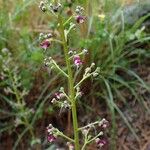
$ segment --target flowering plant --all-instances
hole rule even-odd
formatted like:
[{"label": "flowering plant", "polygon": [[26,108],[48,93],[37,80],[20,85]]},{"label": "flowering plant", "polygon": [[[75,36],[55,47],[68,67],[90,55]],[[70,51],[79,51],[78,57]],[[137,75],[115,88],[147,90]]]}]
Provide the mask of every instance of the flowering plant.
[{"label": "flowering plant", "polygon": [[[45,51],[50,48],[53,41],[57,42],[63,46],[64,56],[66,64],[67,72],[62,69],[56,62],[52,57],[46,56],[44,62],[46,67],[50,68],[57,71],[63,75],[67,79],[68,85],[68,90],[66,93],[66,88],[61,87],[59,91],[55,93],[55,95],[51,102],[57,105],[62,109],[67,109],[71,110],[72,114],[73,128],[73,133],[74,135],[72,139],[60,131],[51,124],[47,128],[47,138],[48,142],[55,142],[58,136],[63,137],[67,142],[68,149],[71,150],[75,149],[76,150],[85,149],[87,145],[94,141],[97,145],[98,149],[102,147],[106,144],[106,140],[103,137],[104,133],[104,129],[108,128],[108,120],[104,119],[91,123],[83,127],[78,127],[78,122],[77,107],[79,98],[81,97],[83,93],[80,88],[81,84],[88,78],[91,77],[95,78],[99,75],[100,69],[99,67],[95,68],[95,63],[92,63],[89,67],[85,68],[82,78],[78,83],[75,78],[80,70],[84,64],[84,59],[81,58],[88,53],[88,50],[86,49],[81,50],[79,53],[75,51],[70,50],[70,46],[68,38],[69,32],[76,27],[76,24],[84,24],[87,18],[84,14],[84,8],[80,6],[77,6],[74,14],[66,20],[62,15],[63,6],[56,0],[52,4],[47,1],[41,1],[39,7],[45,14],[51,12],[57,21],[57,25],[60,39],[59,40],[53,37],[51,33],[46,34],[42,33],[40,34],[39,38],[41,41],[40,47]],[[98,129],[93,135],[93,129]],[[83,136],[78,136],[80,132]],[[69,23],[69,29],[66,28]],[[72,22],[75,20],[75,23]]]}]

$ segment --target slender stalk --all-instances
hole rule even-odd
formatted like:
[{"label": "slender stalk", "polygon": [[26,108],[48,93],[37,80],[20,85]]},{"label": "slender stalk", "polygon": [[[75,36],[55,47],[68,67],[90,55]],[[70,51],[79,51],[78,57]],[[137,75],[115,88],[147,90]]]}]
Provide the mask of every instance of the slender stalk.
[{"label": "slender stalk", "polygon": [[81,150],[85,150],[87,143],[88,139],[88,135],[89,129],[86,135],[85,133],[84,142],[84,143],[81,149]]},{"label": "slender stalk", "polygon": [[91,74],[87,76],[82,78],[77,84],[77,86],[76,84],[74,88],[76,88],[86,79],[91,76]]},{"label": "slender stalk", "polygon": [[85,142],[81,150],[85,150],[87,143]]},{"label": "slender stalk", "polygon": [[97,138],[102,135],[103,135],[103,132],[100,132],[100,133],[87,142],[87,144],[91,143],[93,141],[97,139],[95,138]]},{"label": "slender stalk", "polygon": [[68,78],[68,75],[58,66],[54,60],[53,59],[53,63],[57,70],[61,73]]},{"label": "slender stalk", "polygon": [[99,121],[97,121],[92,123],[91,123],[85,126],[78,129],[78,130],[82,130],[95,125],[99,123]]},{"label": "slender stalk", "polygon": [[58,16],[58,18],[60,25],[61,39],[62,37],[64,51],[65,59],[67,67],[68,73],[68,77],[69,89],[69,93],[71,101],[72,116],[73,122],[74,134],[75,150],[80,150],[79,139],[78,127],[77,114],[76,106],[75,95],[74,84],[73,73],[71,67],[71,63],[69,59],[69,56],[68,51],[69,53],[67,42],[64,31],[64,28],[61,16]]},{"label": "slender stalk", "polygon": [[62,133],[63,132],[58,131],[60,134],[59,135],[64,138],[74,143],[74,140]]}]

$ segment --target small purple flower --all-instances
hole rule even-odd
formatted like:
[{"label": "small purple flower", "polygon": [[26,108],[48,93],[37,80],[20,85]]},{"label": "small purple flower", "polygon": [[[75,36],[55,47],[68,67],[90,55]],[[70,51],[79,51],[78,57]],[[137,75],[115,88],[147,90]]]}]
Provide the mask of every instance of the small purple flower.
[{"label": "small purple flower", "polygon": [[56,138],[53,134],[49,134],[47,137],[48,142],[52,143],[53,142],[57,139]]},{"label": "small purple flower", "polygon": [[47,50],[48,46],[49,48],[51,44],[49,40],[46,39],[46,40],[41,43],[40,44],[41,48],[44,48],[42,49]]},{"label": "small purple flower", "polygon": [[52,124],[49,124],[47,128],[46,127],[47,131],[47,135],[48,133],[47,137],[47,141],[50,142],[50,143],[55,141],[56,139],[56,137],[54,133],[55,131],[55,129]]},{"label": "small purple flower", "polygon": [[101,129],[106,129],[109,125],[109,123],[104,117],[99,123],[99,127],[103,128]]},{"label": "small purple flower", "polygon": [[80,24],[84,23],[86,18],[84,16],[78,15],[76,17],[76,22]]},{"label": "small purple flower", "polygon": [[74,64],[78,67],[84,63],[82,62],[80,56],[76,55],[74,57]]},{"label": "small purple flower", "polygon": [[104,139],[97,138],[95,141],[96,143],[98,148],[101,148],[107,144],[107,141]]},{"label": "small purple flower", "polygon": [[84,92],[82,91],[79,92],[79,97],[82,97],[84,94]]},{"label": "small purple flower", "polygon": [[57,92],[54,94],[57,99],[62,99],[64,96],[64,94],[59,92]]},{"label": "small purple flower", "polygon": [[67,141],[67,145],[69,149],[70,150],[74,150],[74,145],[72,143],[68,142]]}]

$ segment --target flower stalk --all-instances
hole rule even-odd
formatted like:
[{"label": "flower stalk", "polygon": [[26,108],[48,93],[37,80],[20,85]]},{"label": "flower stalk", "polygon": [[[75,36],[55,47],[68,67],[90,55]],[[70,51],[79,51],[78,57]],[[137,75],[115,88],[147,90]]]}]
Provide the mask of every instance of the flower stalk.
[{"label": "flower stalk", "polygon": [[[71,31],[75,29],[77,23],[78,24],[82,24],[86,21],[86,17],[84,14],[84,8],[81,6],[77,6],[75,10],[75,15],[73,15],[69,18],[67,20],[63,18],[63,14],[61,11],[62,6],[64,6],[57,2],[59,1],[54,0],[53,3],[44,2],[44,1],[40,3],[40,9],[44,12],[45,10],[53,13],[58,22],[58,27],[60,35],[60,39],[57,41],[53,38],[51,33],[45,34],[41,33],[40,39],[43,40],[41,44],[41,48],[42,48],[46,51],[51,45],[52,40],[59,43],[63,46],[64,56],[66,67],[67,72],[64,71],[52,58],[52,57],[45,58],[45,65],[46,67],[50,67],[50,69],[55,69],[65,76],[68,83],[68,90],[67,94],[62,86],[59,91],[60,92],[56,92],[55,95],[51,101],[52,104],[56,104],[60,107],[60,111],[63,109],[70,109],[72,113],[73,134],[73,138],[71,138],[67,136],[60,131],[51,124],[47,127],[48,138],[48,142],[52,143],[56,141],[57,137],[60,136],[70,142],[67,142],[67,147],[68,145],[69,150],[84,150],[87,146],[87,145],[95,141],[98,147],[100,147],[104,146],[106,142],[103,139],[103,137],[98,137],[103,135],[103,130],[107,128],[109,122],[105,119],[91,123],[83,127],[78,127],[77,104],[77,100],[84,94],[81,88],[82,88],[81,85],[87,78],[91,77],[95,78],[99,75],[100,69],[99,67],[95,68],[95,63],[92,63],[89,67],[85,68],[83,76],[81,80],[77,82],[76,77],[77,77],[81,67],[83,66],[84,62],[82,59],[88,52],[89,51],[85,48],[81,51],[76,50],[72,49],[68,43],[68,36]],[[82,133],[81,139],[79,139],[79,132]],[[74,24],[71,20],[74,18],[75,23]],[[97,130],[99,132],[93,132],[93,130]],[[99,127],[100,129],[102,131],[99,131]]]},{"label": "flower stalk", "polygon": [[60,24],[60,28],[61,36],[63,42],[63,46],[65,58],[68,72],[68,80],[69,88],[69,92],[71,103],[72,118],[73,120],[74,136],[75,150],[79,150],[80,149],[79,142],[78,124],[77,117],[76,103],[75,96],[74,82],[72,69],[71,68],[71,63],[69,57],[68,51],[69,53],[69,51],[67,43],[67,40],[65,36],[63,23],[62,21],[62,17],[59,15],[58,19]]}]

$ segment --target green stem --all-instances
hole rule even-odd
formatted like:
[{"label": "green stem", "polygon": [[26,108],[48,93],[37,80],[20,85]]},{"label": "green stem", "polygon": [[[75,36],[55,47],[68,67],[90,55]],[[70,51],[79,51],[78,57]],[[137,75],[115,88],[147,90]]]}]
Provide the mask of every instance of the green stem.
[{"label": "green stem", "polygon": [[100,133],[87,142],[87,144],[88,144],[95,140],[100,136],[103,135],[103,132],[100,132]]},{"label": "green stem", "polygon": [[69,89],[69,93],[71,101],[72,116],[73,122],[74,134],[75,150],[80,150],[79,141],[78,125],[77,116],[76,104],[75,97],[74,83],[73,74],[71,67],[71,63],[69,59],[69,56],[68,51],[69,53],[67,42],[64,31],[64,28],[61,16],[58,17],[58,18],[60,25],[60,30],[63,43],[64,52],[65,58],[66,63],[68,72],[68,77]]},{"label": "green stem", "polygon": [[87,143],[85,142],[81,150],[85,150]]},{"label": "green stem", "polygon": [[32,127],[26,117],[24,117],[24,122],[25,120],[26,125],[29,129],[30,134],[31,134],[33,140],[35,138],[33,130],[31,129]]},{"label": "green stem", "polygon": [[91,74],[87,76],[82,78],[77,84],[77,86],[76,84],[74,88],[76,88],[85,80],[89,77],[91,76]]},{"label": "green stem", "polygon": [[72,16],[62,25],[64,26],[70,22],[70,20],[74,17]]},{"label": "green stem", "polygon": [[88,139],[88,135],[90,128],[87,133],[85,135],[84,139],[84,143],[81,149],[81,150],[85,150],[87,143]]},{"label": "green stem", "polygon": [[69,140],[69,141],[74,143],[74,140],[62,133],[63,132],[58,131],[60,136],[68,140]]},{"label": "green stem", "polygon": [[81,131],[82,130],[95,125],[99,123],[99,121],[98,121],[91,123],[85,126],[78,129],[79,130]]},{"label": "green stem", "polygon": [[53,63],[57,70],[61,73],[68,78],[68,75],[58,66],[54,60],[53,59]]}]

